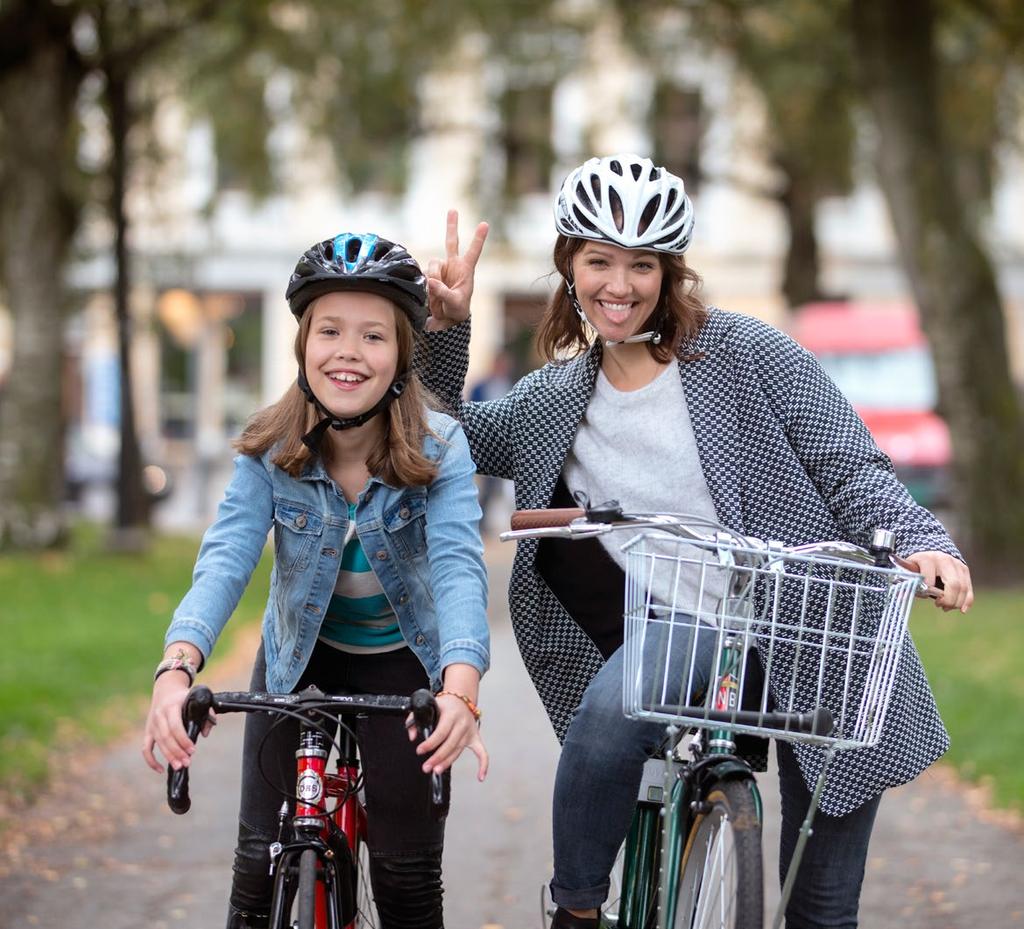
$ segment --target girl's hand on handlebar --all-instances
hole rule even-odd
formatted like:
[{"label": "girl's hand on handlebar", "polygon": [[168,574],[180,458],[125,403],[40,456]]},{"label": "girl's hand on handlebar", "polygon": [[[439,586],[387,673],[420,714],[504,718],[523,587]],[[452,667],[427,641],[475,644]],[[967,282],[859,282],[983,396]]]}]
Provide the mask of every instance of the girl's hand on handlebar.
[{"label": "girl's hand on handlebar", "polygon": [[[442,773],[451,766],[467,747],[478,759],[478,781],[484,781],[489,763],[488,754],[481,738],[478,724],[473,714],[460,698],[449,695],[438,695],[437,700],[439,719],[434,732],[416,748],[417,754],[430,756],[423,765],[424,773]],[[411,731],[410,738],[415,738],[415,731]]]},{"label": "girl's hand on handlebar", "polygon": [[909,555],[906,559],[913,569],[919,572],[929,586],[937,586],[936,582],[941,581],[942,594],[935,600],[936,606],[946,611],[957,610],[965,614],[970,608],[974,599],[973,589],[969,569],[966,564],[946,553],[928,550]]},{"label": "girl's hand on handlebar", "polygon": [[428,331],[443,329],[467,319],[470,314],[470,302],[474,286],[475,268],[483,248],[488,232],[488,225],[482,221],[477,227],[473,238],[464,255],[459,255],[458,214],[456,210],[448,210],[445,241],[446,256],[444,260],[431,259],[427,267],[428,307],[431,314],[426,327]]},{"label": "girl's hand on handlebar", "polygon": [[[154,683],[152,699],[144,729],[142,754],[148,766],[158,773],[163,773],[163,767],[155,756],[153,748],[158,747],[170,766],[175,770],[189,766],[191,756],[196,747],[189,738],[182,720],[182,709],[190,688],[187,675],[176,670],[161,674]],[[212,711],[202,731],[203,736],[208,735],[216,721]]]}]

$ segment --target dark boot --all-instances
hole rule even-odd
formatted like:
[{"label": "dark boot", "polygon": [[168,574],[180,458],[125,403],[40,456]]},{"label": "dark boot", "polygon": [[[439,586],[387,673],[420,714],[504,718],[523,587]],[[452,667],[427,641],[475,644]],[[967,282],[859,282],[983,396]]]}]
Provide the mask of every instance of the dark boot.
[{"label": "dark boot", "polygon": [[373,853],[370,860],[371,882],[382,929],[443,929],[443,919],[441,867],[442,849],[438,850],[391,855],[384,853]]},{"label": "dark boot", "polygon": [[239,910],[229,904],[229,908],[226,929],[267,929],[269,922],[269,913],[253,913]]},{"label": "dark boot", "polygon": [[556,911],[551,923],[550,929],[597,929],[599,921],[599,917],[579,917],[575,916],[566,909],[559,906]]}]

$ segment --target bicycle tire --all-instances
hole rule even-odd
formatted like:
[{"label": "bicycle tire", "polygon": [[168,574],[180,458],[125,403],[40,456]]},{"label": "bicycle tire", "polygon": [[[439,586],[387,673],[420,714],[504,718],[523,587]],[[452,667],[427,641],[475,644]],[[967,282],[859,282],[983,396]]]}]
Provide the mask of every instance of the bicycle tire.
[{"label": "bicycle tire", "polygon": [[311,848],[307,848],[301,854],[298,867],[298,882],[296,895],[297,917],[297,929],[315,929],[316,911],[317,862],[318,857],[316,851]]},{"label": "bicycle tire", "polygon": [[705,795],[706,810],[695,817],[684,844],[674,897],[673,929],[763,929],[763,872],[760,815],[753,782],[748,780],[725,780],[714,783]]},{"label": "bicycle tire", "polygon": [[356,911],[355,916],[355,929],[377,929],[378,923],[378,917],[369,870],[370,853],[367,843],[361,839],[358,843],[354,870]]}]

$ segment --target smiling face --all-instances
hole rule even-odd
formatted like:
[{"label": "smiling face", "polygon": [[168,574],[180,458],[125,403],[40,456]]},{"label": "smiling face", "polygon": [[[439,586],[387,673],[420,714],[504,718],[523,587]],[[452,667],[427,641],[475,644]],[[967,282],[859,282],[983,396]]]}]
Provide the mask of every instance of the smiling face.
[{"label": "smiling face", "polygon": [[637,333],[657,307],[661,292],[663,272],[658,255],[653,251],[623,248],[602,242],[588,241],[571,259],[577,297],[589,322],[597,331],[602,339],[619,341]]},{"label": "smiling face", "polygon": [[399,353],[395,305],[383,296],[366,292],[340,291],[326,294],[316,299],[306,312],[312,314],[305,349],[305,373],[311,389],[323,405],[339,419],[352,417],[367,411],[379,401],[396,377]]}]

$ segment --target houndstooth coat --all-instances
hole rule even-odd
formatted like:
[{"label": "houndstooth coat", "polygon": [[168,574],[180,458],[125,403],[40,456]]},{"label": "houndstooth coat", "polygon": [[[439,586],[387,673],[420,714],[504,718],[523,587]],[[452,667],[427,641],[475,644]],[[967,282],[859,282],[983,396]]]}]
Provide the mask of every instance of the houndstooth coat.
[{"label": "houndstooth coat", "polygon": [[[852,408],[809,353],[779,331],[752,318],[711,308],[706,322],[694,339],[681,347],[679,367],[703,471],[720,522],[740,533],[793,544],[840,538],[864,544],[875,526],[894,530],[900,555],[933,549],[961,557],[939,521],[914,502]],[[479,472],[513,480],[517,508],[546,507],[593,390],[603,351],[599,342],[572,362],[547,365],[521,379],[504,399],[468,404],[460,398],[468,362],[469,323],[428,335],[429,362],[421,373],[426,384],[461,418]],[[910,781],[948,748],[948,739],[915,648],[908,636],[882,740],[873,748],[840,752],[831,765],[821,808],[831,816],[848,813],[886,788]],[[560,604],[536,570],[537,540],[519,541],[509,588],[512,623],[521,655],[561,741],[587,685],[604,661],[595,645]],[[805,780],[811,788],[825,756],[819,748],[795,746]]]}]

